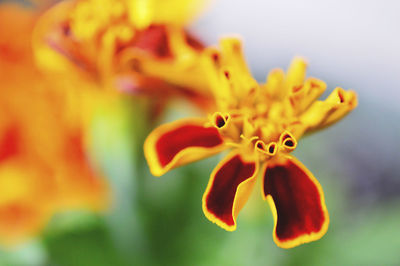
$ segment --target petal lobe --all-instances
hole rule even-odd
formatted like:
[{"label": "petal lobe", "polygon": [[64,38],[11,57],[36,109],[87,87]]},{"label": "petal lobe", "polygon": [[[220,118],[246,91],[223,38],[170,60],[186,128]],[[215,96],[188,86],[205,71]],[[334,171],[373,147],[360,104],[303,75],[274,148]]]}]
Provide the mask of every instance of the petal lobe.
[{"label": "petal lobe", "polygon": [[293,158],[287,157],[286,159],[267,165],[264,174],[263,194],[268,201],[274,216],[275,225],[273,235],[274,240],[279,247],[286,248],[291,248],[301,244],[317,240],[323,236],[327,230],[329,222],[328,211],[327,213],[323,192],[321,186],[315,178],[300,162]]},{"label": "petal lobe", "polygon": [[203,197],[203,211],[208,219],[226,230],[231,231],[236,230],[236,217],[246,202],[254,186],[258,169],[258,164],[254,161],[247,162],[238,153],[232,153],[219,163],[212,173],[205,193]]},{"label": "petal lobe", "polygon": [[205,126],[206,120],[202,119],[183,119],[178,121],[163,125],[155,129],[147,138],[144,145],[145,156],[149,164],[151,170],[154,175],[159,176],[163,174],[172,168],[210,156],[221,151],[224,147],[224,142],[218,131],[215,127],[211,127]]}]

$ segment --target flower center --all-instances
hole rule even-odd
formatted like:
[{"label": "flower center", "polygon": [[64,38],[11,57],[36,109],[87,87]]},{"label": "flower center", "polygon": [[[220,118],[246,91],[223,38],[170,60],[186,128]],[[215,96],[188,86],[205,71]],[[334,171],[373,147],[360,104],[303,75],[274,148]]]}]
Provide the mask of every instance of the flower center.
[{"label": "flower center", "polygon": [[261,159],[268,159],[277,155],[280,153],[288,153],[294,151],[297,145],[297,141],[293,135],[289,131],[284,129],[284,125],[281,123],[275,122],[271,119],[267,119],[262,116],[255,116],[251,117],[241,114],[216,112],[211,116],[209,118],[212,125],[219,130],[220,134],[225,139],[225,144],[234,148],[239,148],[250,153],[254,152],[261,156]]}]

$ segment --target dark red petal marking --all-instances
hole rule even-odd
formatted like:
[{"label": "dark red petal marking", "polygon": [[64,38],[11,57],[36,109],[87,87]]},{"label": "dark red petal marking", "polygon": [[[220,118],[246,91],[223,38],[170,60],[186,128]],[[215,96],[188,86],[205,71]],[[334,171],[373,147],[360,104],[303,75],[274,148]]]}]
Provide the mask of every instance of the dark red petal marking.
[{"label": "dark red petal marking", "polygon": [[286,135],[285,133],[282,137],[282,142],[283,142],[287,139],[292,137],[290,135],[286,133]]},{"label": "dark red petal marking", "polygon": [[290,139],[286,139],[288,140],[285,140],[284,145],[289,147],[293,147],[294,146],[294,142]]},{"label": "dark red petal marking", "polygon": [[213,127],[206,127],[195,125],[186,125],[181,127],[180,127],[166,133],[159,138],[156,143],[156,149],[158,157],[160,163],[163,167],[170,163],[177,154],[181,151],[187,148],[194,147],[212,148],[224,143],[217,129]]},{"label": "dark red petal marking", "polygon": [[168,34],[165,26],[161,25],[152,25],[148,27],[148,28],[141,32],[139,32],[134,42],[134,46],[141,49],[146,51],[158,57],[163,58],[172,56],[168,40]]},{"label": "dark red petal marking", "polygon": [[269,145],[268,151],[270,154],[274,154],[275,152],[275,148],[276,150],[277,146],[274,142],[273,144]]},{"label": "dark red petal marking", "polygon": [[194,36],[187,32],[185,32],[185,38],[188,45],[192,47],[192,48],[196,50],[201,51],[204,49],[204,44]]},{"label": "dark red petal marking", "polygon": [[226,77],[229,81],[230,77],[230,73],[228,71],[224,71],[225,78]]},{"label": "dark red petal marking", "polygon": [[257,165],[253,162],[247,163],[242,161],[239,155],[236,155],[224,164],[217,172],[212,185],[205,200],[207,209],[211,213],[217,218],[229,226],[234,226],[233,211],[233,205],[237,189],[240,184],[249,178],[253,176]]},{"label": "dark red petal marking", "polygon": [[0,136],[0,162],[18,153],[19,147],[19,142],[20,138],[18,129],[15,127],[10,127],[4,132],[3,136]]},{"label": "dark red petal marking", "polygon": [[219,63],[220,59],[220,57],[218,53],[214,53],[213,55],[212,53],[212,58],[215,64],[216,62],[216,64]]},{"label": "dark red petal marking", "polygon": [[264,195],[271,195],[276,207],[277,215],[276,236],[281,241],[292,240],[302,235],[320,231],[324,223],[325,219],[324,212],[321,205],[321,196],[316,185],[302,169],[291,160],[287,160],[284,164],[275,165],[267,168],[264,174]]},{"label": "dark red petal marking", "polygon": [[223,116],[219,114],[215,116],[215,125],[219,128],[223,128],[221,127],[225,126],[226,122],[227,119],[223,117],[221,117]]}]

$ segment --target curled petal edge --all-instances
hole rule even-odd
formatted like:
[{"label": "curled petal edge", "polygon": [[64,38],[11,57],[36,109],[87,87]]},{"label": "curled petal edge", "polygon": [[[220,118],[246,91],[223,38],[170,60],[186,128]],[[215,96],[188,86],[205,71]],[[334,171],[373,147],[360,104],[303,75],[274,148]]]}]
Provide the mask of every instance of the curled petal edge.
[{"label": "curled petal edge", "polygon": [[338,87],[330,94],[326,100],[322,101],[316,101],[301,115],[300,119],[302,124],[304,124],[306,132],[311,132],[315,130],[324,128],[331,125],[336,122],[340,120],[358,106],[358,102],[357,95],[353,90],[346,91]]}]

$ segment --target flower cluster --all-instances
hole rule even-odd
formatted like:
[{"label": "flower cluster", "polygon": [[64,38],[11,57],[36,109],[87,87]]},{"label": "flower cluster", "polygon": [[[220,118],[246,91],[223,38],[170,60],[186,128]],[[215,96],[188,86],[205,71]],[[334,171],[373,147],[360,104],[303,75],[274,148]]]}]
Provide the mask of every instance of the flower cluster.
[{"label": "flower cluster", "polygon": [[158,109],[165,103],[166,96],[181,96],[197,103],[201,107],[207,104],[209,92],[203,78],[203,70],[198,64],[204,45],[183,27],[198,9],[200,1],[174,0],[165,1],[119,0],[77,0],[75,1],[62,1],[42,15],[35,28],[33,43],[37,62],[41,68],[50,74],[74,80],[78,79],[78,83],[84,83],[95,84],[94,88],[111,92],[128,93],[137,96],[148,96],[152,97],[151,110]]},{"label": "flower cluster", "polygon": [[354,92],[337,88],[323,101],[317,100],[326,89],[326,83],[315,78],[306,78],[306,62],[300,58],[294,58],[286,74],[280,68],[270,72],[265,83],[259,84],[253,79],[245,62],[240,41],[236,39],[223,39],[221,43],[221,52],[214,48],[205,50],[203,59],[215,98],[217,105],[216,110],[206,118],[185,119],[160,126],[149,135],[144,145],[145,154],[152,173],[159,176],[174,168],[215,154],[227,149],[232,150],[214,169],[203,197],[203,209],[207,218],[228,231],[236,230],[236,218],[249,197],[258,175],[262,177],[262,196],[268,201],[273,213],[275,222],[273,237],[277,245],[284,248],[289,248],[318,239],[327,231],[329,219],[321,186],[309,170],[290,154],[297,147],[298,141],[303,135],[328,126],[342,118],[357,105],[357,98]]},{"label": "flower cluster", "polygon": [[236,220],[254,187],[258,175],[262,180],[262,198],[269,203],[274,219],[273,240],[283,249],[319,239],[328,230],[329,218],[322,188],[311,172],[291,154],[297,147],[299,139],[304,135],[329,126],[342,118],[357,106],[357,97],[354,92],[336,88],[325,100],[319,100],[327,85],[319,79],[306,77],[306,61],[300,57],[295,58],[286,73],[280,69],[272,70],[263,84],[253,78],[245,61],[240,40],[232,38],[222,39],[219,48],[207,47],[186,29],[186,25],[199,9],[201,0],[74,0],[54,2],[37,0],[36,4],[52,5],[49,9],[38,12],[15,5],[1,3],[0,15],[0,31],[0,243],[14,244],[36,234],[42,230],[54,213],[67,209],[85,208],[97,211],[106,209],[109,202],[108,185],[96,164],[89,160],[88,144],[91,121],[96,108],[111,98],[128,97],[134,105],[138,99],[146,102],[146,117],[155,118],[173,96],[183,97],[207,112],[207,117],[188,118],[162,125],[150,133],[144,144],[144,152],[151,172],[158,177],[175,168],[229,150],[228,154],[213,170],[203,198],[203,209],[207,218],[228,231],[236,230]]}]

